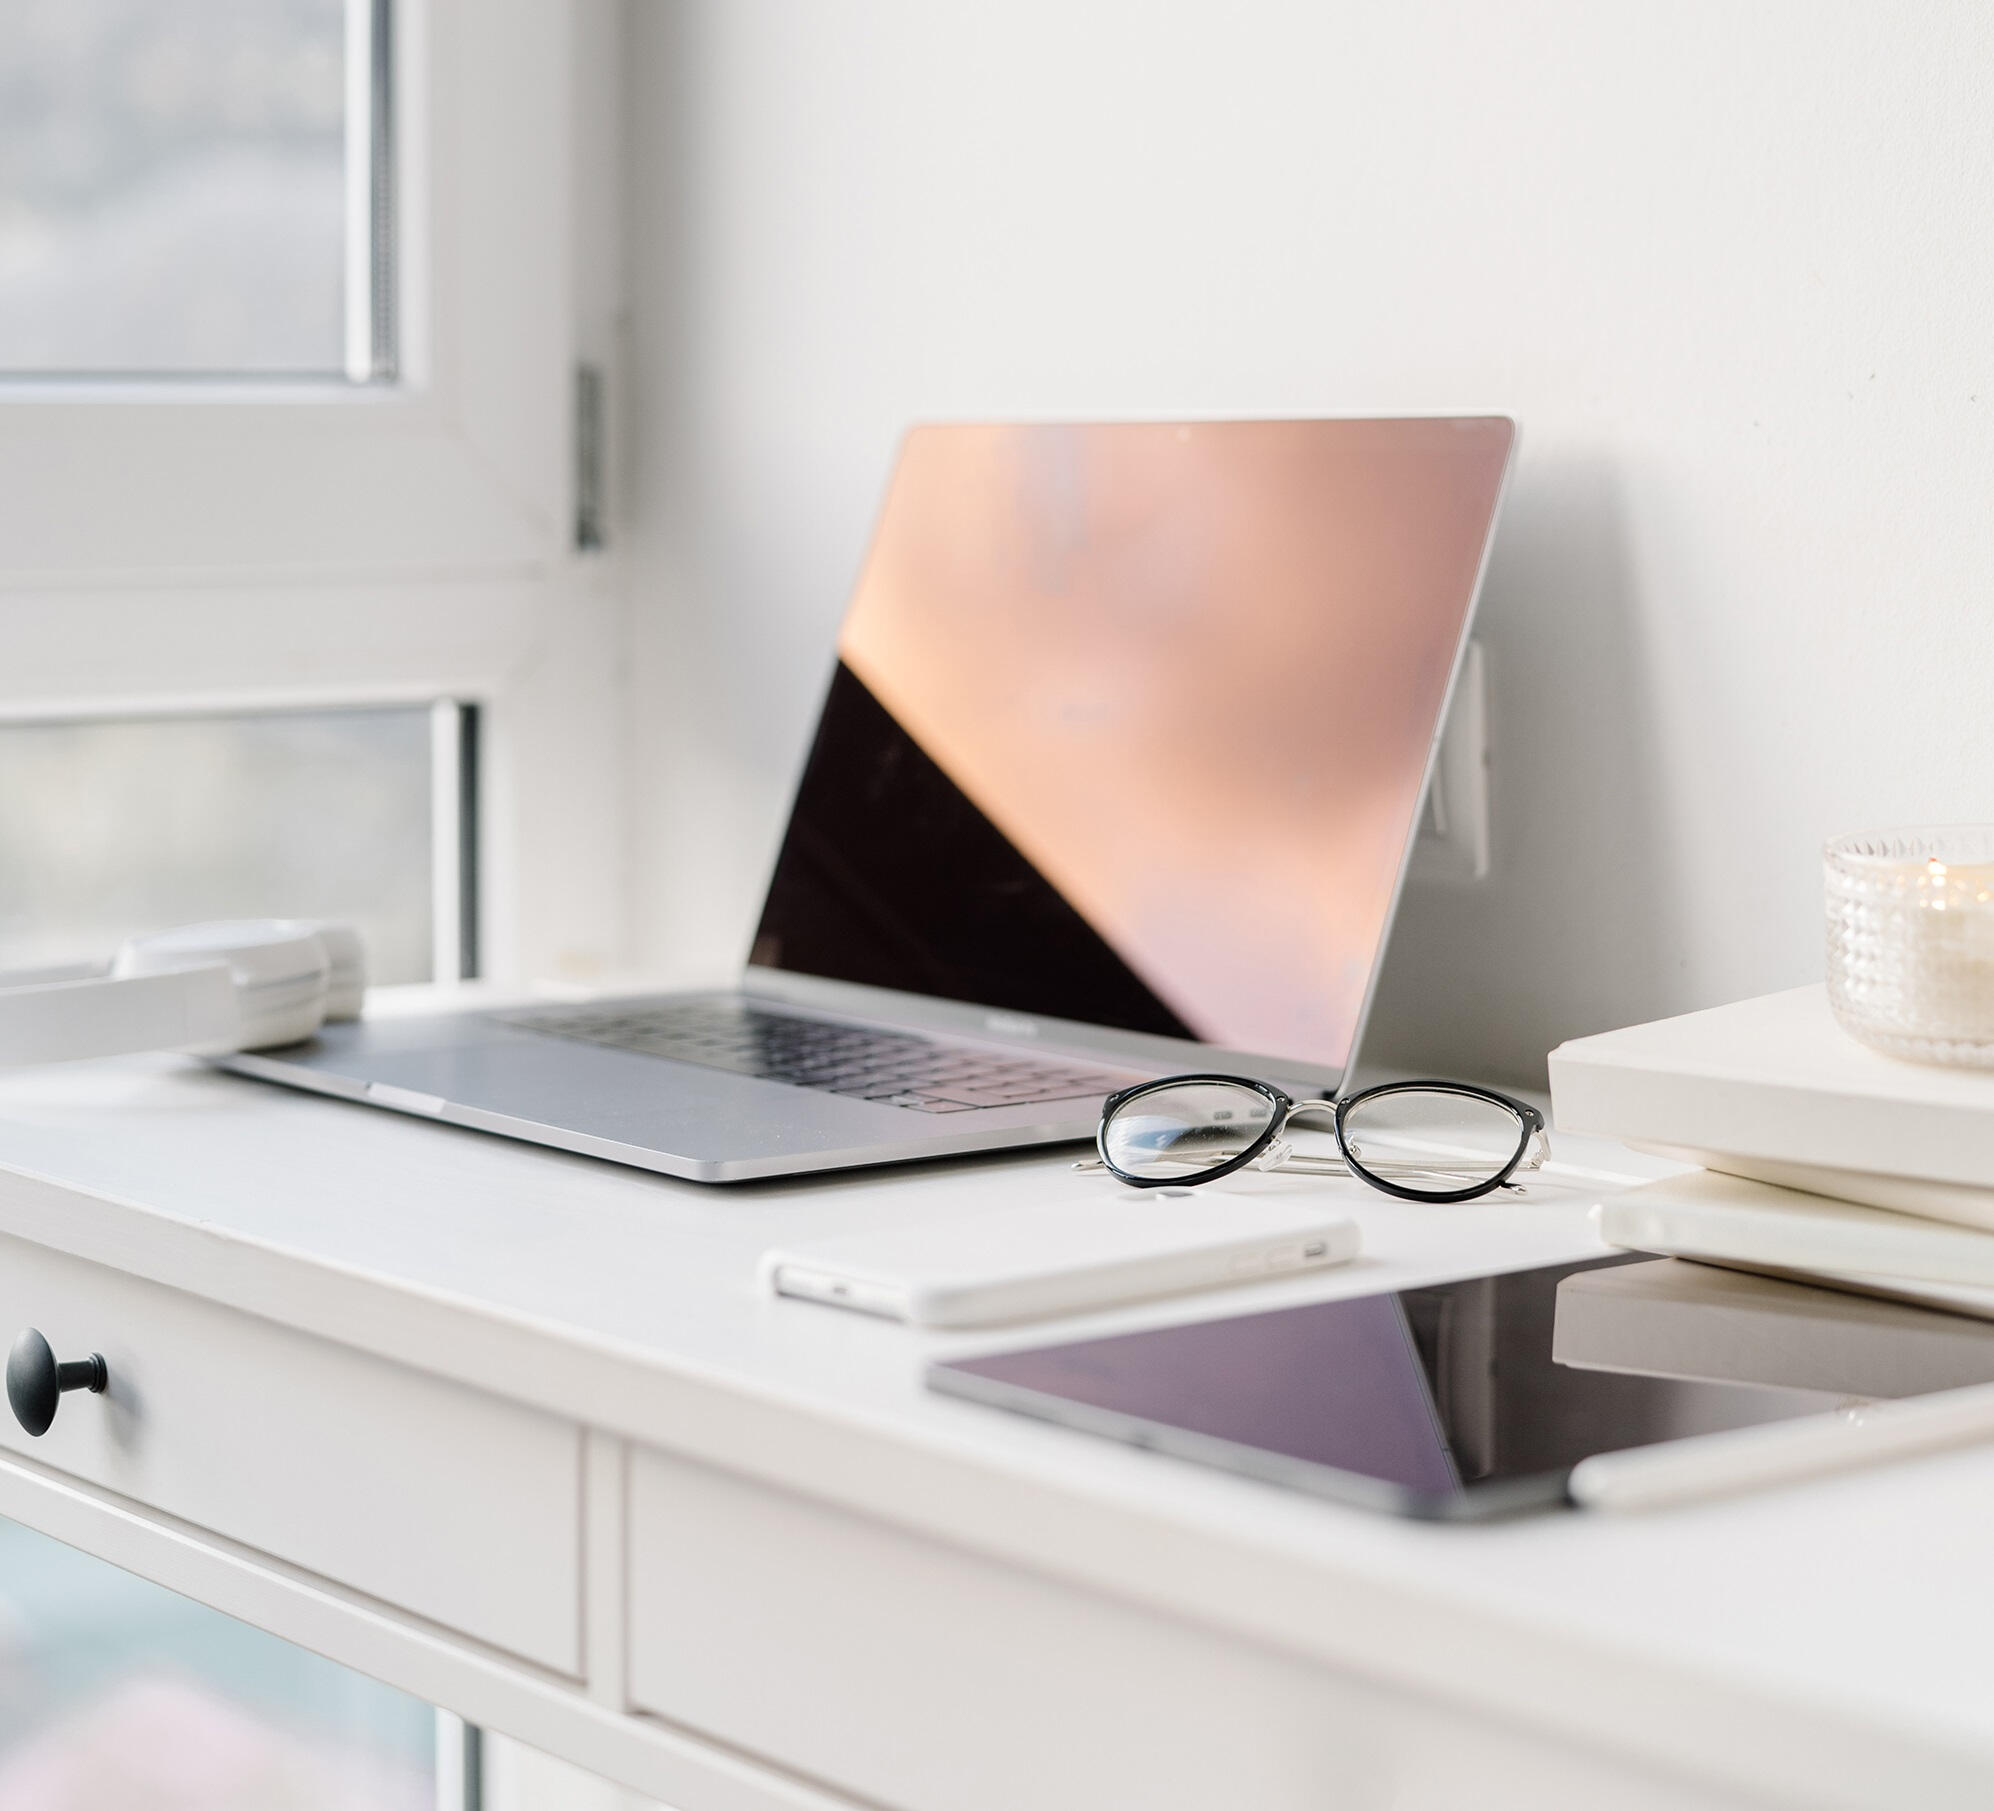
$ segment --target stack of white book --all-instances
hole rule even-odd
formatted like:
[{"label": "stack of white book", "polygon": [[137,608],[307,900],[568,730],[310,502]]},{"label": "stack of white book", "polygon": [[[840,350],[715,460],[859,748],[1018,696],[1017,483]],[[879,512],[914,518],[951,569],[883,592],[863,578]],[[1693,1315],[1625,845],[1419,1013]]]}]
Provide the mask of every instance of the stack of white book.
[{"label": "stack of white book", "polygon": [[1864,1292],[1994,1317],[1994,1072],[1906,1063],[1871,1051],[1839,1028],[1818,985],[1569,1042],[1550,1055],[1555,1122],[1563,1130],[1601,1135],[1703,1167],[1697,1172],[1640,1187],[1602,1203],[1601,1234],[1613,1245],[1827,1282]]}]

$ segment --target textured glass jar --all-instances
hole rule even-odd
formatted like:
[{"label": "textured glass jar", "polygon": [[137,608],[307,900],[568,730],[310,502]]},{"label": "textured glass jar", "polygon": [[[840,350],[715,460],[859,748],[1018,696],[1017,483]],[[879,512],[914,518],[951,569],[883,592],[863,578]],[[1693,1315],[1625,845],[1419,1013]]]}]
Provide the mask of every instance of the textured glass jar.
[{"label": "textured glass jar", "polygon": [[1824,846],[1828,998],[1838,1020],[1853,1036],[1887,1054],[1915,1061],[1994,1068],[1994,826],[1952,826],[1885,831],[1838,837]]}]

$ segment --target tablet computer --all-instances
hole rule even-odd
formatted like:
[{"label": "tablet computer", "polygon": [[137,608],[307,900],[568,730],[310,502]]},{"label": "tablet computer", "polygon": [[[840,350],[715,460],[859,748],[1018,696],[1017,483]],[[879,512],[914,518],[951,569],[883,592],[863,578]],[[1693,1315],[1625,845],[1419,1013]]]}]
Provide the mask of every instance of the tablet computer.
[{"label": "tablet computer", "polygon": [[1298,1489],[1405,1515],[1463,1520],[1568,1502],[1573,1470],[1596,1456],[1813,1415],[1869,1400],[1994,1381],[1994,1341],[1958,1338],[1956,1317],[1632,1254],[1614,1256],[936,1363],[927,1372],[930,1388]]}]

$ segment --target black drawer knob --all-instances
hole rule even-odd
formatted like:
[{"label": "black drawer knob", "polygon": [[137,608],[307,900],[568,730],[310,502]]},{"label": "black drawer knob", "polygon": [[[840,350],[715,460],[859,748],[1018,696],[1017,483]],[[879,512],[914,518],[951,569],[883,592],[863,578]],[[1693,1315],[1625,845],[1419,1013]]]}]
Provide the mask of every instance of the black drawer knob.
[{"label": "black drawer knob", "polygon": [[45,1337],[31,1326],[20,1333],[9,1352],[6,1368],[7,1398],[19,1423],[30,1436],[38,1437],[47,1431],[55,1417],[61,1394],[78,1388],[97,1393],[105,1390],[109,1378],[102,1354],[91,1354],[87,1359],[58,1363]]}]

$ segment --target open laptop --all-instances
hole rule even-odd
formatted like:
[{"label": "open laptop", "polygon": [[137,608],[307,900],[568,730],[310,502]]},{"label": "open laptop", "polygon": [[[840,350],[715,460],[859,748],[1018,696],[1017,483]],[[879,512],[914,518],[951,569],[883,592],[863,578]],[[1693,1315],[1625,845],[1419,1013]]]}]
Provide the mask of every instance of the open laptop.
[{"label": "open laptop", "polygon": [[223,1059],[244,1073],[698,1180],[729,1181],[1091,1137],[1103,1095],[1142,1076],[1195,1069],[1251,1072],[1308,1095],[1336,1088],[1358,1040],[1483,570],[1515,433],[1508,418],[920,426],[906,436],[838,645],[838,659],[739,989],[330,1025],[306,1044]]}]

